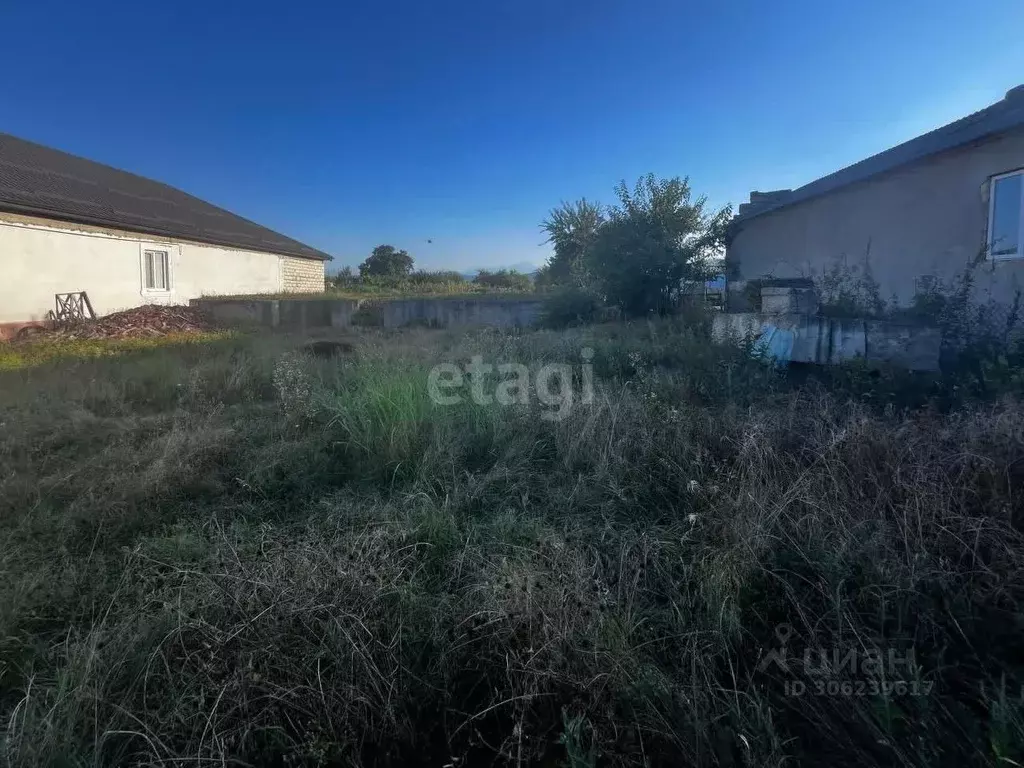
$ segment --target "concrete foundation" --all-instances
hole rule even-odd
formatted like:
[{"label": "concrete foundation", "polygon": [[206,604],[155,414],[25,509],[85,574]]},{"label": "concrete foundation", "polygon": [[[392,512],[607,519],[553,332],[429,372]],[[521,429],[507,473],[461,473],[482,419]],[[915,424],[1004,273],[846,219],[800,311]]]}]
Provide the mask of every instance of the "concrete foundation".
[{"label": "concrete foundation", "polygon": [[536,324],[540,316],[542,303],[538,300],[462,299],[400,299],[376,302],[384,327],[395,328],[419,324],[435,327],[468,326],[509,327],[526,327]]},{"label": "concrete foundation", "polygon": [[866,320],[826,318],[801,314],[722,313],[715,316],[713,324],[713,338],[720,343],[745,341],[753,339],[764,340],[766,353],[771,354],[774,349],[785,350],[779,362],[802,362],[824,364],[834,364],[860,359],[870,362],[890,364],[914,370],[931,371],[938,370],[942,334],[935,328]]},{"label": "concrete foundation", "polygon": [[493,327],[526,327],[536,324],[540,317],[542,302],[536,299],[508,299],[491,297],[466,299],[456,298],[375,300],[327,299],[294,300],[290,299],[225,299],[213,298],[193,299],[189,305],[203,309],[222,322],[294,330],[332,327],[341,328],[357,325],[372,325],[388,328],[398,328],[413,325],[424,325],[432,327],[484,326]]}]

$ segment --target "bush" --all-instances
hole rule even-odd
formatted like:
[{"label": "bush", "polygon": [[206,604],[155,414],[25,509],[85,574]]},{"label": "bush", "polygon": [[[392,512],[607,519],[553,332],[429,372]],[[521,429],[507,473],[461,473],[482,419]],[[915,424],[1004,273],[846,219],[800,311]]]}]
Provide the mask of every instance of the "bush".
[{"label": "bush", "polygon": [[947,376],[942,385],[948,389],[961,388],[960,398],[967,394],[984,397],[995,392],[1021,392],[1024,384],[1024,338],[1021,327],[1022,295],[1018,289],[1009,305],[980,297],[976,289],[975,271],[985,258],[983,251],[957,275],[947,281],[933,275],[920,278],[909,306],[901,307],[895,299],[887,303],[881,299],[880,288],[872,273],[866,257],[863,265],[849,265],[844,257],[825,270],[816,283],[821,300],[821,314],[834,317],[864,318],[927,324],[938,329],[942,335],[941,365]]},{"label": "bush", "polygon": [[332,288],[342,290],[351,289],[359,284],[360,280],[359,276],[354,274],[351,266],[345,266],[336,274],[332,276],[328,275],[326,279],[328,289]]},{"label": "bush", "polygon": [[407,275],[374,275],[363,277],[355,277],[350,272],[340,274],[331,280],[331,284],[336,290],[346,293],[379,296],[389,295],[428,294],[446,295],[473,292],[479,289],[464,278],[460,273],[453,271],[415,271]]},{"label": "bush", "polygon": [[372,276],[364,280],[363,284],[367,287],[404,293],[464,292],[469,287],[467,282],[461,274],[453,271],[416,271],[404,276]]},{"label": "bush", "polygon": [[604,304],[600,297],[588,290],[574,287],[564,287],[556,289],[544,298],[541,323],[548,328],[564,328],[593,323],[600,319]]},{"label": "bush", "polygon": [[819,296],[820,311],[823,316],[842,318],[881,318],[891,309],[881,297],[880,285],[874,277],[868,257],[866,254],[862,264],[850,264],[844,255],[831,266],[825,269],[820,277],[815,280],[815,286]]},{"label": "bush", "polygon": [[533,283],[528,275],[512,270],[501,269],[497,271],[480,270],[473,280],[474,284],[485,287],[488,289],[503,292],[525,293],[533,290]]},{"label": "bush", "polygon": [[595,290],[629,316],[664,315],[674,311],[682,298],[686,283],[701,282],[717,274],[731,211],[728,207],[713,213],[706,212],[706,198],[694,198],[687,179],[675,178],[657,180],[650,174],[639,179],[631,190],[623,181],[615,188],[620,204],[607,209],[583,200],[574,205],[562,204],[541,225],[556,250],[542,276],[544,283],[552,282]]},{"label": "bush", "polygon": [[459,272],[451,270],[428,271],[418,270],[413,272],[409,276],[409,282],[415,285],[442,285],[463,284],[467,282],[466,278]]}]

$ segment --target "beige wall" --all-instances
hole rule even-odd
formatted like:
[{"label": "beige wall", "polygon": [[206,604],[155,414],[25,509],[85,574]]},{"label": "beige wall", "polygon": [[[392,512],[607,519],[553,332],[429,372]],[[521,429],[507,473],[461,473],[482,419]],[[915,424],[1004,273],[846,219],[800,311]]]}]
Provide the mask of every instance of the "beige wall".
[{"label": "beige wall", "polygon": [[[886,300],[894,294],[905,304],[914,295],[916,279],[925,274],[948,278],[960,273],[985,245],[987,228],[989,180],[991,176],[1024,167],[1024,129],[970,146],[962,147],[743,223],[728,250],[729,261],[735,264],[740,278],[816,276],[844,255],[850,264],[862,264],[866,254]],[[986,262],[978,272],[978,289],[999,300],[1009,300],[1017,287],[1024,289],[1024,261]]]},{"label": "beige wall", "polygon": [[283,257],[282,262],[282,287],[284,291],[308,293],[313,292],[323,292],[325,288],[325,270],[323,261],[289,257]]},{"label": "beige wall", "polygon": [[[102,314],[150,303],[183,304],[202,295],[276,293],[286,290],[283,278],[284,262],[305,261],[272,254],[219,247],[191,242],[0,213],[0,323],[41,319],[54,305],[54,293],[86,290],[97,313]],[[141,255],[146,248],[169,251],[171,291],[149,292],[143,289]],[[323,290],[323,262],[310,262],[321,275],[318,290]]]}]

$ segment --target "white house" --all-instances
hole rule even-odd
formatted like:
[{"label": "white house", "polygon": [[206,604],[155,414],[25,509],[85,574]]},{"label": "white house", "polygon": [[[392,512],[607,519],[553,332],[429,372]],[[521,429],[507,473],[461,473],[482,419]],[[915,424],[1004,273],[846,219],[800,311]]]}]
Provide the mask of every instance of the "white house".
[{"label": "white house", "polygon": [[329,255],[164,184],[21,139],[0,132],[0,330],[42,319],[54,308],[55,294],[85,290],[97,315],[151,303],[182,304],[202,295],[324,291],[324,265]]}]

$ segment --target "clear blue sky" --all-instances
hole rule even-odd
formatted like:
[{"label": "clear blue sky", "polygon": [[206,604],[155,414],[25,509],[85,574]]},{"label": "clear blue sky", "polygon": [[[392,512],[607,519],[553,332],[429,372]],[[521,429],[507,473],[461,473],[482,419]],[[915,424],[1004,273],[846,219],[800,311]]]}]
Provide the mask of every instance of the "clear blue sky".
[{"label": "clear blue sky", "polygon": [[5,40],[0,48],[0,129],[161,180],[335,254],[334,268],[360,262],[374,245],[384,241],[409,250],[424,268],[497,266],[545,259],[537,224],[559,200],[588,197],[611,202],[614,183],[646,173],[690,176],[693,187],[716,204],[740,203],[750,190],[796,186],[993,102],[1024,79],[1024,4],[1019,0],[947,3],[940,0],[865,0],[861,2],[685,2],[518,0],[331,2],[62,2],[9,0],[0,11]]}]

